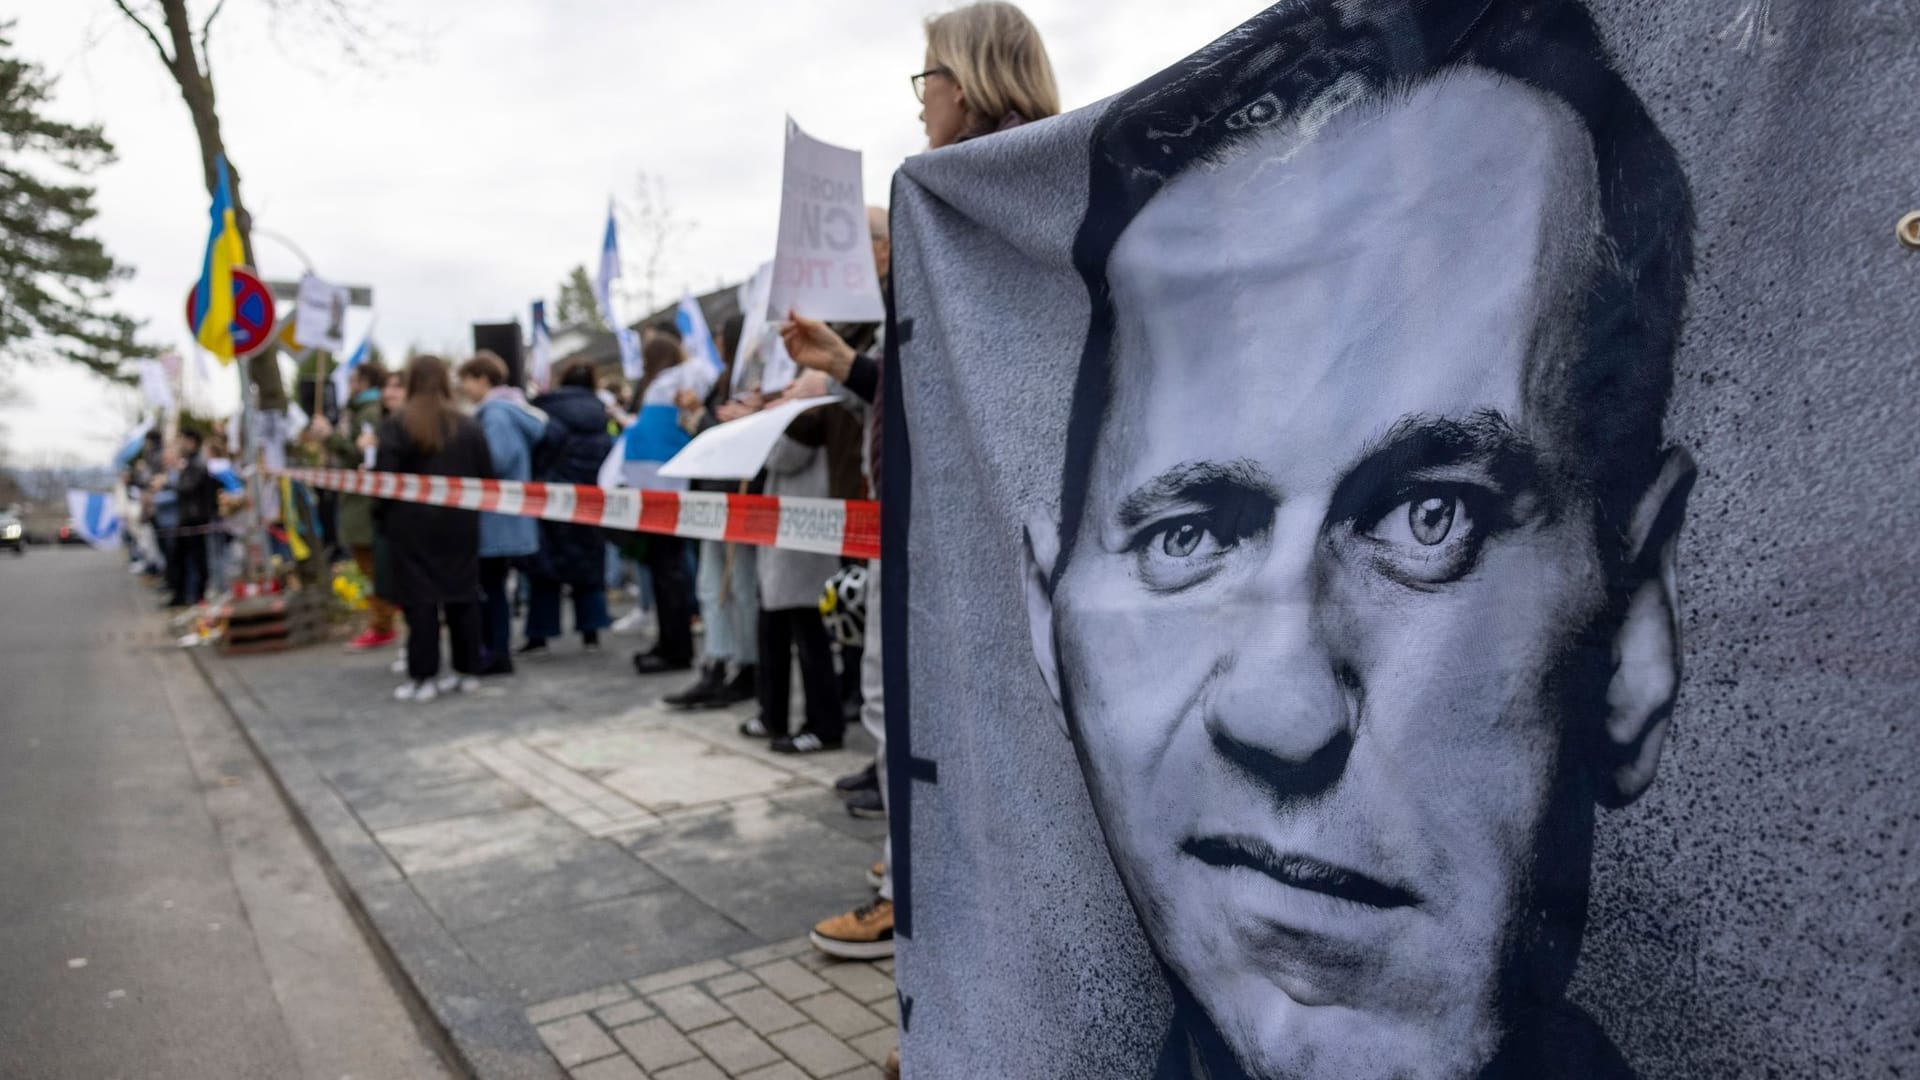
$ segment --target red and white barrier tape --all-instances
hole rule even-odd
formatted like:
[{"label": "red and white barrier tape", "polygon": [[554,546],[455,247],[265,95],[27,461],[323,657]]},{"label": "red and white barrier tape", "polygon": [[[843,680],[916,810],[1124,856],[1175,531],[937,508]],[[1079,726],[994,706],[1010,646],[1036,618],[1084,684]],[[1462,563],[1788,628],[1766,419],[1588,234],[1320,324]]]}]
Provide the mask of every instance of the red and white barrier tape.
[{"label": "red and white barrier tape", "polygon": [[403,501],[696,539],[706,539],[863,559],[879,557],[880,505],[873,501],[602,488],[595,486],[387,473],[357,470],[296,468],[275,472],[313,487]]}]

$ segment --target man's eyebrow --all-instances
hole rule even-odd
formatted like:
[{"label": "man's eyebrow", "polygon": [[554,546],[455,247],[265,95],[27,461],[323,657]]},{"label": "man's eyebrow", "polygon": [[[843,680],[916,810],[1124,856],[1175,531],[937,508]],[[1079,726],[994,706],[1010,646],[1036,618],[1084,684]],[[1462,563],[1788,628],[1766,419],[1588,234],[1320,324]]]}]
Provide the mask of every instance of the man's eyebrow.
[{"label": "man's eyebrow", "polygon": [[1385,497],[1396,496],[1398,487],[1421,472],[1471,464],[1484,470],[1497,488],[1509,494],[1534,488],[1541,470],[1539,453],[1534,444],[1499,413],[1485,409],[1462,419],[1419,415],[1403,417],[1381,437],[1373,442],[1341,481],[1334,495],[1330,516],[1337,520],[1364,512]]},{"label": "man's eyebrow", "polygon": [[1267,470],[1250,458],[1224,462],[1204,461],[1182,463],[1166,470],[1128,494],[1119,505],[1116,518],[1123,528],[1133,528],[1145,523],[1158,513],[1165,504],[1179,501],[1212,502],[1231,493],[1250,494],[1279,502],[1278,486]]}]

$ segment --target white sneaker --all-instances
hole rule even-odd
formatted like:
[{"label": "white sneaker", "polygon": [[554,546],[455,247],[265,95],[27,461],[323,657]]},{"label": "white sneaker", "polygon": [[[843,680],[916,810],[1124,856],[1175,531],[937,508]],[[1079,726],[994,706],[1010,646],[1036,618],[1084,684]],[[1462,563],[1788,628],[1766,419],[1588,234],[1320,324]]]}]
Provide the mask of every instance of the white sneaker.
[{"label": "white sneaker", "polygon": [[442,693],[472,693],[480,689],[481,684],[478,677],[456,674],[442,675],[437,681],[438,690]]},{"label": "white sneaker", "polygon": [[438,693],[432,680],[404,683],[394,691],[395,700],[406,702],[425,703],[435,700]]},{"label": "white sneaker", "polygon": [[612,623],[611,630],[615,633],[630,633],[640,628],[646,621],[648,613],[636,608],[621,616]]}]

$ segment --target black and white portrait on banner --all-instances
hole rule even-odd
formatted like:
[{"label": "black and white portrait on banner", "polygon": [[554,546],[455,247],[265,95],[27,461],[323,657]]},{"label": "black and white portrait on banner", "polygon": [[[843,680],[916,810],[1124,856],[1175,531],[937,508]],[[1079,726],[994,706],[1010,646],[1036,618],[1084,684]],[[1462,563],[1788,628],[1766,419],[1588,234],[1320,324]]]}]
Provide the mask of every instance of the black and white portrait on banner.
[{"label": "black and white portrait on banner", "polygon": [[[1657,106],[1636,85],[1593,5],[1566,0],[1291,0],[1273,6],[1184,62],[1086,112],[969,151],[975,158],[908,163],[894,213],[906,270],[897,275],[912,446],[911,514],[911,753],[927,782],[911,786],[914,927],[901,953],[901,986],[923,1025],[927,1076],[970,1076],[955,1047],[995,1027],[985,993],[1074,1010],[1075,1049],[1044,1075],[1177,1077],[1453,1080],[1664,1075],[1690,1051],[1663,1046],[1651,1075],[1605,1019],[1632,1018],[1616,924],[1597,962],[1588,958],[1593,898],[1612,871],[1644,889],[1635,860],[1596,852],[1606,823],[1661,789],[1673,732],[1725,714],[1692,678],[1683,562],[1705,498],[1715,531],[1743,521],[1718,512],[1759,492],[1723,492],[1668,421],[1698,290],[1696,161],[1684,157]],[[1066,347],[1057,357],[975,360],[1008,340],[973,327],[984,303],[999,319]],[[950,535],[972,490],[991,557],[959,554]],[[996,169],[1050,160],[1021,196],[978,195]],[[1077,174],[1085,200],[1064,223],[1039,191]],[[978,454],[984,481],[954,480],[953,445]],[[1044,395],[1060,404],[1040,419],[996,407]],[[1875,975],[1897,973],[1916,946],[1891,944]],[[1603,988],[1604,1019],[1582,1005],[1581,976]],[[942,655],[947,632],[971,638],[960,662]],[[1068,756],[1062,767],[1031,762],[1053,746]],[[1742,823],[1695,813],[1725,835]],[[1045,1055],[979,1049],[1028,1064]],[[1051,358],[1065,375],[1026,374]]]},{"label": "black and white portrait on banner", "polygon": [[[1158,1072],[1174,1076],[1474,1078],[1628,1075],[1596,1031],[1561,999],[1579,948],[1593,807],[1631,803],[1654,779],[1679,680],[1672,555],[1695,471],[1685,451],[1663,444],[1661,422],[1686,295],[1692,229],[1687,190],[1670,146],[1612,68],[1583,9],[1561,3],[1544,20],[1514,6],[1471,28],[1457,6],[1327,5],[1277,8],[1167,79],[1121,96],[1095,129],[1091,206],[1076,247],[1094,311],[1068,429],[1060,518],[1030,528],[1028,584],[1035,653],[1070,729],[1114,863],[1175,993],[1177,1025]],[[1429,46],[1472,31],[1477,44],[1428,64]]]}]

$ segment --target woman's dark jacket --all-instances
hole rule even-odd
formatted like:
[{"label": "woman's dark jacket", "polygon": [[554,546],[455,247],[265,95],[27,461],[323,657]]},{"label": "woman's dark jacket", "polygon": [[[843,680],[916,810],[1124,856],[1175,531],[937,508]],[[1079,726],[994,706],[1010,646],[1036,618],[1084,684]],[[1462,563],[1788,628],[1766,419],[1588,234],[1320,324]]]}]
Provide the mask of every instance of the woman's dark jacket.
[{"label": "woman's dark jacket", "polygon": [[[474,511],[381,499],[374,505],[374,515],[386,540],[391,600],[402,609],[479,601],[479,515]],[[472,420],[449,411],[449,436],[438,451],[428,455],[414,444],[398,415],[386,419],[380,427],[376,466],[379,471],[438,476],[493,478],[490,454],[481,429]]]},{"label": "woman's dark jacket", "polygon": [[[534,481],[596,485],[600,468],[613,447],[605,405],[593,392],[584,388],[562,386],[530,403],[548,416],[547,432],[533,453],[532,476]],[[583,588],[605,587],[606,541],[603,530],[596,526],[541,521],[541,550],[526,561],[526,569],[534,576]]]}]

